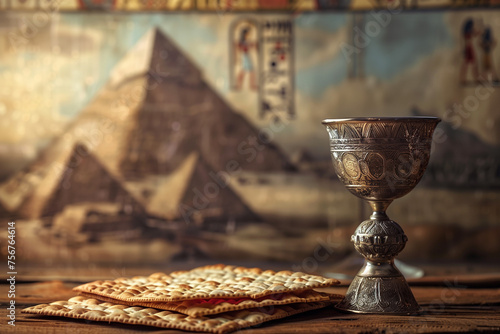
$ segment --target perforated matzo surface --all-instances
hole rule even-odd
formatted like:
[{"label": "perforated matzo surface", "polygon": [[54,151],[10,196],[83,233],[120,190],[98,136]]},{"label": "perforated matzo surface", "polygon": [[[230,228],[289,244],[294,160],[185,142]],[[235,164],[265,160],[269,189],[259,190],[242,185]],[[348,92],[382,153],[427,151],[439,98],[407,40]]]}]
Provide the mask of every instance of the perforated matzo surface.
[{"label": "perforated matzo surface", "polygon": [[191,300],[164,302],[136,302],[118,301],[111,298],[84,293],[80,294],[89,298],[94,298],[108,302],[119,303],[132,306],[133,305],[148,307],[164,310],[174,311],[188,315],[195,316],[200,316],[216,314],[235,310],[266,307],[272,305],[282,305],[296,303],[308,303],[313,302],[335,300],[340,301],[343,296],[322,293],[310,290],[299,292],[292,292],[283,294],[267,296],[257,299],[246,299],[236,304],[229,301],[218,300],[219,304],[210,303],[204,300]]},{"label": "perforated matzo surface", "polygon": [[295,291],[295,292],[336,285],[339,281],[329,278],[297,272],[285,271],[276,272],[269,270],[264,271],[260,269],[220,265],[214,265],[197,268],[189,271],[181,271],[168,274],[158,273],[145,277],[121,278],[111,281],[96,281],[76,287],[75,291],[107,297],[117,300],[131,302],[164,302],[180,300],[222,298],[257,298],[270,295]]},{"label": "perforated matzo surface", "polygon": [[134,306],[129,306],[107,302],[101,302],[95,299],[89,299],[82,296],[78,296],[65,301],[59,301],[48,304],[42,304],[24,309],[22,313],[27,313],[99,321],[152,326],[166,328],[215,333],[227,333],[238,329],[256,325],[268,321],[281,318],[310,310],[325,307],[331,303],[328,302],[301,303],[271,307],[266,311],[259,309],[249,309],[230,312],[211,316],[199,317],[194,317],[170,311]]}]

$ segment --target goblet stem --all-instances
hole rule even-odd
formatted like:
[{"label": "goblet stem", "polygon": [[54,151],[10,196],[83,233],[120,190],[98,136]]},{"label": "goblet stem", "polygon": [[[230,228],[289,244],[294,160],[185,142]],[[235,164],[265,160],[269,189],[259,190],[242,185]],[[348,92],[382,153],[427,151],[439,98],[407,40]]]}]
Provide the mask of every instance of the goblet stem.
[{"label": "goblet stem", "polygon": [[372,216],[371,214],[370,219],[387,220],[389,219],[385,212],[390,204],[392,203],[392,200],[387,200],[383,201],[368,201],[373,211]]},{"label": "goblet stem", "polygon": [[360,313],[378,313],[411,314],[418,313],[420,309],[404,277],[394,264],[394,258],[405,246],[407,238],[399,224],[389,218],[385,212],[391,201],[369,201],[374,211],[369,220],[362,222],[357,229],[355,233],[351,238],[357,251],[365,257],[365,263],[352,282],[343,301],[336,307],[345,310]]}]

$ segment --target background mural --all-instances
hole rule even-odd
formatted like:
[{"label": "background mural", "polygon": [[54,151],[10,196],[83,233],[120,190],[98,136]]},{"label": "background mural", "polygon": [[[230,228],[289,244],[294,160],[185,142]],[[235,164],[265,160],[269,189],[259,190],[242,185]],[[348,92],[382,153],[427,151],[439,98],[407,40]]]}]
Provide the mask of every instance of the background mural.
[{"label": "background mural", "polygon": [[[249,11],[263,7],[265,2],[196,1],[158,2],[111,1],[107,2],[24,2],[2,0],[0,7],[14,9],[29,5],[30,11],[0,11],[0,226],[14,219],[17,225],[18,254],[23,262],[35,265],[104,263],[139,264],[186,260],[244,260],[298,262],[321,253],[325,261],[339,261],[354,252],[348,238],[360,221],[368,216],[368,208],[343,188],[334,174],[329,155],[327,134],[320,122],[327,117],[435,115],[443,119],[436,132],[430,165],[421,184],[411,193],[391,205],[390,216],[404,226],[410,240],[400,258],[410,261],[478,259],[494,261],[500,250],[500,112],[499,62],[500,10],[446,11],[411,11],[408,7],[425,5],[418,1],[406,4],[346,2],[268,2],[269,9],[294,9],[290,11]],[[467,5],[435,1],[436,7]],[[353,11],[320,11],[320,8],[348,8]],[[118,16],[109,9],[135,11]],[[6,235],[2,235],[1,251],[6,253]],[[165,12],[141,13],[147,7]],[[85,12],[97,6],[103,11]]]}]

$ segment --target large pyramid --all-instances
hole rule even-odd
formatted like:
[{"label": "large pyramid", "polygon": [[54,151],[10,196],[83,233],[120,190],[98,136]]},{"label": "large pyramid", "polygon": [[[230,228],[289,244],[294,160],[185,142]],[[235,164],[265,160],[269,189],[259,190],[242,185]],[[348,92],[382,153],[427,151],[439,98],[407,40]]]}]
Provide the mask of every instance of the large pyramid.
[{"label": "large pyramid", "polygon": [[[154,30],[149,38],[151,54],[151,61],[148,67],[148,91],[142,104],[133,118],[136,125],[129,133],[126,139],[124,152],[119,167],[122,173],[128,177],[140,177],[144,175],[169,173],[174,169],[193,151],[197,152],[216,170],[226,170],[227,163],[234,160],[246,171],[277,171],[293,169],[283,154],[273,144],[265,144],[266,138],[259,138],[259,133],[246,119],[234,111],[203,79],[198,68],[161,32]],[[122,80],[126,80],[126,75],[122,73]],[[255,158],[252,154],[257,151]]]},{"label": "large pyramid", "polygon": [[[113,178],[124,185],[144,207],[148,207],[149,201],[156,196],[147,185],[171,179],[171,174],[179,170],[193,153],[197,156],[196,161],[202,164],[185,180],[191,188],[193,182],[203,183],[206,171],[226,171],[228,164],[235,165],[248,172],[274,172],[295,170],[286,157],[274,144],[270,143],[242,116],[234,111],[209,85],[202,77],[200,70],[173,42],[157,29],[151,29],[113,70],[106,85],[59,138],[53,141],[31,166],[0,186],[0,203],[23,218],[36,218],[60,210],[62,206],[51,201],[66,174],[67,164],[77,143],[81,143]],[[243,204],[245,214],[235,216],[252,220],[257,216]],[[233,219],[235,215],[225,211],[225,206],[218,218],[224,220]],[[167,190],[180,196],[185,193],[176,188]],[[80,195],[64,194],[77,199]],[[177,187],[183,188],[187,187],[177,183]],[[104,200],[113,201],[110,196]],[[204,183],[196,186],[203,188]],[[71,191],[80,191],[74,187]]]}]

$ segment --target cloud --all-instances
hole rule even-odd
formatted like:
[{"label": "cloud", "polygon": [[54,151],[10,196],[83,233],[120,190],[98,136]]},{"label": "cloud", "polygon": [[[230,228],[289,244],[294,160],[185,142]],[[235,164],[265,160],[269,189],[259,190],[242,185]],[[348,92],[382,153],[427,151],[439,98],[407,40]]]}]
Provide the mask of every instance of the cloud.
[{"label": "cloud", "polygon": [[[14,46],[7,37],[5,38],[0,58],[1,65],[0,76],[0,144],[1,178],[24,167],[38,155],[39,151],[63,131],[73,115],[85,104],[90,95],[89,87],[93,84],[88,78],[99,76],[99,68],[96,63],[101,42],[101,34],[91,27],[79,28],[59,22],[57,13],[53,19],[35,30],[20,44]],[[22,36],[23,31],[19,23],[22,18],[30,19],[30,13],[3,15],[4,23],[1,27],[3,31]]]},{"label": "cloud", "polygon": [[342,43],[347,41],[348,30],[347,25],[333,32],[317,30],[318,29],[305,29],[295,28],[295,39],[296,45],[295,49],[297,62],[295,68],[297,72],[329,62],[342,55],[340,45]]},{"label": "cloud", "polygon": [[[452,42],[448,27],[443,17],[444,13],[428,13],[424,16],[419,13],[404,13],[390,16],[390,21],[385,29],[381,29],[379,34],[370,39],[370,45],[366,48],[365,61],[365,70],[367,75],[373,75],[385,79],[390,79],[414,64],[418,60],[431,54],[437,49],[450,46]],[[375,19],[368,15],[368,20],[372,20],[376,23]]]}]

